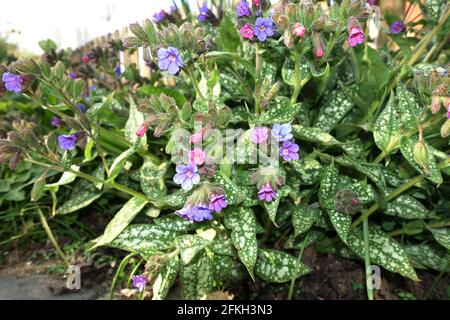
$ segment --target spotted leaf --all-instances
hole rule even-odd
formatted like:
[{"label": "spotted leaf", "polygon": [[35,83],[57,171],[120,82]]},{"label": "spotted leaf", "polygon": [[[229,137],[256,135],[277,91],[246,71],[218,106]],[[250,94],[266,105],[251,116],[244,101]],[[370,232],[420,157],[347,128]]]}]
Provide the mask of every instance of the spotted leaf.
[{"label": "spotted leaf", "polygon": [[177,277],[179,268],[179,261],[178,256],[169,260],[166,265],[163,266],[160,272],[153,285],[153,295],[152,300],[161,300],[166,298],[169,291],[171,287],[175,281]]},{"label": "spotted leaf", "polygon": [[348,112],[352,109],[354,105],[352,101],[348,98],[344,91],[340,90],[336,90],[331,92],[330,96],[323,106],[321,106],[319,114],[314,125],[316,127],[320,129],[325,132],[329,132],[335,128],[336,126]]},{"label": "spotted leaf", "polygon": [[424,207],[422,203],[411,196],[407,195],[401,195],[392,201],[388,203],[386,209],[384,213],[388,215],[395,216],[405,219],[423,219],[428,218],[430,214],[429,210]]}]

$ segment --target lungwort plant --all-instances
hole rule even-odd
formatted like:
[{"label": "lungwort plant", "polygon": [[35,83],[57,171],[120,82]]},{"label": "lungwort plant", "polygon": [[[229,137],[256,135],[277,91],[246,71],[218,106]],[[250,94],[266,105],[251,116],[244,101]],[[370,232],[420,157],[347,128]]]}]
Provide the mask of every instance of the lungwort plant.
[{"label": "lungwort plant", "polygon": [[[240,1],[229,5],[222,1],[205,2],[198,13],[193,13],[185,1],[169,10],[159,12],[150,20],[129,25],[132,35],[87,53],[75,51],[69,56],[50,50],[39,60],[24,59],[1,69],[1,93],[22,94],[41,104],[54,130],[44,130],[35,126],[16,126],[1,139],[1,162],[8,161],[12,168],[22,161],[43,168],[31,191],[32,202],[51,192],[54,216],[74,213],[103,198],[122,204],[100,237],[92,241],[92,250],[104,245],[131,252],[120,266],[120,273],[131,256],[139,256],[146,262],[132,270],[133,284],[140,292],[151,287],[153,299],[164,299],[175,282],[181,286],[183,299],[202,299],[215,290],[250,279],[273,283],[291,283],[289,295],[291,299],[296,279],[311,273],[315,266],[302,263],[302,256],[306,248],[363,261],[369,279],[372,264],[418,282],[417,268],[447,271],[450,245],[449,186],[450,162],[449,158],[450,112],[448,55],[449,7],[433,0],[428,7],[420,4],[424,19],[413,23],[391,15],[381,18],[374,1],[342,0],[328,6],[310,1],[283,1],[271,6],[268,0]],[[140,77],[134,65],[123,67],[117,57],[123,46],[132,51],[139,48],[152,72],[150,79]],[[376,47],[368,35],[368,25],[375,25],[388,41]],[[63,202],[57,200],[60,190],[72,189],[72,195]],[[368,298],[373,298],[372,287],[368,286]]]}]

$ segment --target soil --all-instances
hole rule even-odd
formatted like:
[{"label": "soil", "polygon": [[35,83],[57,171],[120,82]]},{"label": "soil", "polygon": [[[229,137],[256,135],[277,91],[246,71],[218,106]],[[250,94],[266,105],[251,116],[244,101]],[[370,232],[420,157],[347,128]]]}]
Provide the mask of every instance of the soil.
[{"label": "soil", "polygon": [[[346,259],[333,255],[316,253],[312,248],[305,249],[303,262],[313,269],[310,274],[297,280],[293,299],[304,300],[334,300],[338,299],[351,300],[358,300],[367,299],[365,285],[364,264],[356,261]],[[418,277],[422,281],[416,282],[381,269],[382,280],[380,290],[374,290],[374,298],[378,300],[423,299],[439,273],[417,270]],[[229,289],[236,299],[256,299],[279,300],[287,299],[289,284],[278,285],[266,284],[259,281],[250,281],[245,285]],[[448,292],[450,283],[448,275],[441,279],[428,299],[442,300],[449,299]]]},{"label": "soil", "polygon": [[[309,248],[305,250],[303,262],[313,269],[310,274],[297,280],[294,299],[307,300],[326,300],[335,299],[358,300],[367,298],[364,283],[363,263],[338,257],[333,255],[317,253]],[[49,291],[49,295],[42,298],[61,299],[67,292],[64,285],[65,281],[61,272],[52,273],[57,265],[62,266],[61,261],[55,258],[45,259],[43,255],[35,254],[52,250],[50,245],[44,246],[37,244],[31,244],[25,249],[8,251],[0,265],[0,280],[16,279],[23,282],[30,278],[30,286],[34,283],[43,283]],[[374,295],[377,300],[423,299],[437,276],[436,272],[417,270],[421,282],[415,282],[381,269],[382,275],[382,281],[380,290],[374,290]],[[85,261],[77,261],[82,266],[83,286],[86,290],[95,290],[79,296],[68,296],[74,299],[80,298],[95,299],[108,299],[108,292],[117,264],[109,263],[102,265],[93,265],[93,257]],[[265,284],[258,280],[255,282],[251,281],[241,283],[239,287],[232,287],[220,292],[213,293],[208,299],[254,299],[281,300],[286,299],[289,288],[289,283],[280,285]],[[450,283],[448,275],[442,278],[429,298],[441,300],[449,299],[448,292]],[[126,299],[123,293],[116,292],[115,299]],[[174,299],[180,299],[174,289],[169,298]],[[36,275],[45,275],[45,278],[36,280]]]}]

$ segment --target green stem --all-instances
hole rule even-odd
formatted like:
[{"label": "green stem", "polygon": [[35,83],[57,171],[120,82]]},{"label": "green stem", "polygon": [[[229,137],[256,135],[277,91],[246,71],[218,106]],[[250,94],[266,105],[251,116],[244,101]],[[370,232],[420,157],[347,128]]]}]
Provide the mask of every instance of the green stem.
[{"label": "green stem", "polygon": [[448,9],[441,17],[438,23],[433,30],[426,35],[418,44],[415,49],[413,54],[409,60],[408,59],[407,65],[412,66],[420,57],[424,52],[426,49],[428,44],[439,31],[443,26],[450,15],[450,10]]},{"label": "green stem", "polygon": [[365,218],[363,222],[364,244],[364,257],[365,265],[366,283],[367,295],[369,300],[373,300],[373,292],[371,287],[369,287],[369,278],[371,273],[370,270],[371,262],[370,258],[369,237],[369,231],[368,218]]},{"label": "green stem", "polygon": [[191,66],[186,66],[185,69],[187,74],[190,79],[195,91],[196,91],[197,97],[198,98],[204,101],[206,100],[203,94],[200,89],[198,82],[192,69]]},{"label": "green stem", "polygon": [[54,247],[56,252],[66,266],[69,266],[70,264],[67,258],[63,252],[58,244],[58,243],[52,232],[42,211],[39,207],[38,209],[39,217],[40,217],[41,223],[50,241]]},{"label": "green stem", "polygon": [[261,115],[261,98],[262,92],[261,94],[262,86],[262,66],[263,62],[261,46],[258,42],[256,46],[255,57],[255,77],[256,75],[255,84],[255,92],[254,96],[255,102],[255,111],[257,115]]},{"label": "green stem", "polygon": [[295,283],[299,273],[299,271],[301,260],[304,250],[306,246],[307,241],[309,234],[310,233],[307,233],[304,240],[303,240],[300,252],[298,256],[296,267],[296,269],[293,277],[291,280],[288,296],[287,300],[292,300],[293,293],[295,285]]},{"label": "green stem", "polygon": [[136,253],[131,253],[125,257],[121,262],[117,270],[112,282],[110,290],[110,300],[113,300],[114,294],[114,289],[119,279],[120,275],[125,268],[129,260],[136,255],[138,254]]}]

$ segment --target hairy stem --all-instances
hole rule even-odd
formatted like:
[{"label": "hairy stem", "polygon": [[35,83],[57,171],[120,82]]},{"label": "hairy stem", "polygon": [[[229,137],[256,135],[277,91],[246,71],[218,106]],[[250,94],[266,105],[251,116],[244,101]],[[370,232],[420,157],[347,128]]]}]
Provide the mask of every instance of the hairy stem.
[{"label": "hairy stem", "polygon": [[373,293],[372,289],[369,285],[370,270],[371,262],[370,258],[369,237],[369,229],[368,218],[365,218],[363,222],[364,245],[364,257],[365,265],[366,283],[367,295],[369,300],[373,300]]},{"label": "hairy stem", "polygon": [[56,252],[66,266],[70,265],[69,261],[61,249],[55,237],[54,236],[52,231],[48,224],[46,219],[41,209],[39,208],[38,207],[39,218],[40,216],[41,223],[50,241],[54,247]]},{"label": "hairy stem", "polygon": [[261,99],[262,91],[261,93],[262,87],[262,67],[263,61],[262,54],[261,45],[258,43],[256,47],[255,56],[255,72],[256,76],[255,83],[255,92],[254,96],[255,102],[255,111],[257,115],[261,114]]}]

